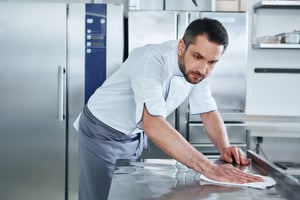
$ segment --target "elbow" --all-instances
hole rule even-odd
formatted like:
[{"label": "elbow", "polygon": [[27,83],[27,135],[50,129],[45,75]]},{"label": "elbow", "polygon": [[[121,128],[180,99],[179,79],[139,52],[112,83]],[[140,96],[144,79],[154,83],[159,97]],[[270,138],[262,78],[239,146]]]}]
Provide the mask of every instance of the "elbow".
[{"label": "elbow", "polygon": [[152,135],[156,132],[157,128],[156,128],[158,125],[157,118],[159,117],[153,116],[150,114],[149,113],[146,108],[144,108],[142,120],[142,124],[144,131],[145,132],[147,136],[151,138]]},{"label": "elbow", "polygon": [[141,120],[144,131],[147,135],[150,138],[155,137],[167,127],[168,125],[166,122],[165,118],[159,115],[153,115],[149,113],[145,105],[144,108]]},{"label": "elbow", "polygon": [[150,122],[153,120],[149,119],[152,117],[150,116],[146,116],[146,118],[144,113],[142,120],[142,124],[144,131],[148,137],[150,137],[152,132],[153,132],[153,128],[154,130],[153,126],[154,124]]},{"label": "elbow", "polygon": [[146,121],[148,120],[143,119],[142,122],[143,129],[145,133],[147,133],[148,136],[148,133],[152,132],[151,131],[151,127],[149,122]]}]

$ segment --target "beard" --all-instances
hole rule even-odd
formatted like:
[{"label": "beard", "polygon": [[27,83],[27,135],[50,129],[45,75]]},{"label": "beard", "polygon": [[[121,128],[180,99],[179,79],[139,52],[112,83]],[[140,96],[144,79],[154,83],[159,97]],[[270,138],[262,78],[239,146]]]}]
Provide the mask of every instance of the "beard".
[{"label": "beard", "polygon": [[184,61],[184,57],[185,53],[181,56],[180,57],[179,62],[179,66],[180,70],[184,76],[187,82],[191,83],[192,84],[196,84],[200,82],[204,79],[207,77],[205,75],[200,73],[200,72],[195,70],[191,70],[187,71],[186,68],[185,62]]}]

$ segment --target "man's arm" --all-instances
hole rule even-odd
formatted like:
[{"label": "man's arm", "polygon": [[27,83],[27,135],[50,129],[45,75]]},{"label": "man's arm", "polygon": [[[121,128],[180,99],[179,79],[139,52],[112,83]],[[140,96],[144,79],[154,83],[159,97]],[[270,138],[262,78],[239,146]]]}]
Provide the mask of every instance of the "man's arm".
[{"label": "man's arm", "polygon": [[214,180],[231,182],[238,183],[243,183],[257,181],[261,181],[261,179],[250,175],[245,173],[240,170],[229,165],[216,165],[211,162],[201,153],[193,147],[183,138],[181,134],[174,129],[163,117],[150,115],[145,106],[144,108],[142,122],[144,130],[148,137],[161,149],[169,155],[175,159],[182,163],[188,167],[193,169],[205,175],[205,176]]},{"label": "man's arm", "polygon": [[197,170],[203,172],[212,165],[208,159],[189,144],[181,134],[175,129],[170,125],[166,119],[160,116],[154,116],[150,115],[145,107],[144,108],[142,121],[144,130],[148,137],[150,139],[162,150],[169,155],[180,162],[189,167]]},{"label": "man's arm", "polygon": [[218,111],[211,111],[213,112],[209,112],[201,114],[201,118],[208,136],[217,148],[221,154],[220,158],[225,161],[231,163],[235,162],[237,164],[247,165],[250,163],[241,149],[235,146],[230,146],[230,145],[226,129],[223,121]]}]

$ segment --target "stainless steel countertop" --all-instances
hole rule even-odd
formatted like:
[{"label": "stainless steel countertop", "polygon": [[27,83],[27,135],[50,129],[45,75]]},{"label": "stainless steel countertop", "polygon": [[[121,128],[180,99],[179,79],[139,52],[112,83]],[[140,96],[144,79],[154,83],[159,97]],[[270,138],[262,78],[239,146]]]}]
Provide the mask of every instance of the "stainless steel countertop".
[{"label": "stainless steel countertop", "polygon": [[[118,161],[116,169],[114,173],[108,200],[146,200],[150,199],[155,200],[181,200],[204,199],[240,199],[244,200],[251,199],[291,199],[286,197],[290,194],[285,194],[286,188],[281,184],[275,186],[264,190],[213,185],[199,179],[200,174],[171,159],[144,159],[146,160],[134,161],[122,160]],[[253,163],[244,170],[254,173],[263,174]],[[211,162],[219,162],[221,161],[215,160]]]}]

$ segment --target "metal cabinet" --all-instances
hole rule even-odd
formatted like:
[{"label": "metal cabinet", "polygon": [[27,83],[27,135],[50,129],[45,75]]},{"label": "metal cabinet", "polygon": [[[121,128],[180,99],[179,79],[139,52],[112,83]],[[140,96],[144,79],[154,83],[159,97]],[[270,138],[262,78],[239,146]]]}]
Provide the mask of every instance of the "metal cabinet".
[{"label": "metal cabinet", "polygon": [[[219,153],[215,146],[213,145],[208,137],[204,128],[203,124],[201,122],[199,123],[189,123],[188,126],[188,141],[200,151],[205,154],[208,155],[218,155]],[[247,149],[247,145],[246,140],[247,142],[246,133],[246,127],[244,123],[225,123],[225,126],[228,133],[229,140],[231,144],[239,147],[243,150],[246,151]]]},{"label": "metal cabinet", "polygon": [[[186,139],[191,144],[197,149],[204,154],[208,156],[212,156],[214,157],[219,155],[219,152],[209,138],[202,122],[199,114],[189,114],[188,101],[185,101],[177,110],[176,115],[177,120],[178,118],[177,124],[177,128],[182,134]],[[248,147],[248,132],[246,122],[246,114],[242,112],[238,113],[228,113],[220,112],[221,115],[224,121],[225,126],[229,139],[230,144],[236,146],[240,148],[244,151],[246,151]]]},{"label": "metal cabinet", "polygon": [[[300,43],[281,43],[280,41],[276,41],[276,38],[271,38],[272,41],[259,41],[262,40],[256,37],[261,37],[261,33],[268,33],[273,32],[277,34],[288,31],[292,31],[293,29],[298,28],[299,24],[294,18],[290,19],[291,16],[298,16],[299,11],[300,7],[300,1],[286,1],[282,0],[274,1],[262,0],[253,6],[253,16],[252,31],[253,45],[252,43],[253,48],[264,49],[300,49]],[[271,12],[261,13],[257,13],[261,10],[265,10],[266,9]],[[266,29],[265,24],[274,24]],[[286,10],[286,9],[290,10],[286,13],[279,10]],[[262,30],[258,30],[258,27],[262,28]]]},{"label": "metal cabinet", "polygon": [[[78,133],[73,127],[73,123],[83,108],[85,91],[90,89],[85,81],[98,78],[97,73],[102,73],[104,79],[116,70],[120,65],[123,59],[123,6],[119,4],[88,4],[76,3],[72,4],[60,3],[16,3],[0,2],[0,90],[1,94],[0,115],[0,189],[0,199],[11,200],[21,199],[26,200],[40,199],[49,200],[77,199],[78,187]],[[98,46],[98,41],[84,41],[93,33],[91,28],[85,29],[85,23],[92,22],[90,15],[103,18],[100,20],[94,20],[95,27],[101,25],[105,27],[105,45]],[[92,67],[86,62],[88,58],[90,62],[96,63],[96,76],[85,76],[87,71]],[[106,56],[103,60],[99,60],[99,47]],[[95,55],[93,58],[85,56],[85,52]],[[98,14],[100,6],[106,15]],[[86,7],[95,10],[91,12]]]},{"label": "metal cabinet", "polygon": [[0,50],[1,54],[0,63],[0,90],[1,94],[0,115],[0,125],[1,129],[0,136],[0,198],[7,200],[21,199],[26,200],[38,199],[51,200],[61,200],[65,198],[66,127],[65,119],[66,111],[65,102],[66,89],[65,91],[66,79],[65,73],[66,65],[66,4],[0,3],[0,10]]}]

